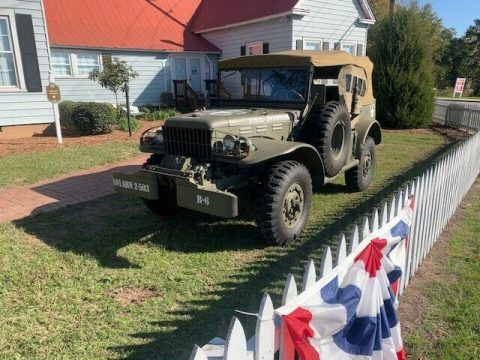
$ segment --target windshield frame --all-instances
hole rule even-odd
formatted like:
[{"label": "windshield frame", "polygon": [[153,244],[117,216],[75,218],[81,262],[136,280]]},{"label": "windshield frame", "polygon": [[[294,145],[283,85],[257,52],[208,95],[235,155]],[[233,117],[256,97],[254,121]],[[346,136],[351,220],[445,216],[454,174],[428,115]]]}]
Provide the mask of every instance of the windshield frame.
[{"label": "windshield frame", "polygon": [[[218,70],[217,77],[217,97],[216,104],[224,104],[228,105],[237,104],[245,105],[261,103],[263,105],[270,107],[285,107],[285,103],[289,105],[288,107],[302,108],[310,101],[310,97],[312,82],[313,70],[313,66],[308,67],[302,66],[284,66],[280,67],[269,67],[247,68],[223,68]],[[221,97],[221,83],[222,85],[221,76],[222,72],[245,71],[260,71],[262,70],[303,70],[307,71],[306,82],[306,92],[303,100],[284,100],[262,99],[229,98]]]}]

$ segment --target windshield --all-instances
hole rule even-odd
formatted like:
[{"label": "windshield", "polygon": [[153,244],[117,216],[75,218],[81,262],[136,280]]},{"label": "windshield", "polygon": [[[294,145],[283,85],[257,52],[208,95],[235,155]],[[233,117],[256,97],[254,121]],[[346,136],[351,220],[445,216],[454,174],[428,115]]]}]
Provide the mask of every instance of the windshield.
[{"label": "windshield", "polygon": [[306,101],[308,88],[309,73],[309,69],[305,68],[298,69],[287,68],[289,69],[256,69],[234,70],[224,70],[220,72],[220,99],[225,100],[244,100],[267,101],[283,101],[302,102]]}]

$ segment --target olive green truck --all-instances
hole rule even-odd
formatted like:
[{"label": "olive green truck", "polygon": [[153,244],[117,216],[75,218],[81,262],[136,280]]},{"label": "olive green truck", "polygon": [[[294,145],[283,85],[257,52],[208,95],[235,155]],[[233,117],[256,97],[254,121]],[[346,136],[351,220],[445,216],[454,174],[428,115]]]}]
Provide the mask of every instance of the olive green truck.
[{"label": "olive green truck", "polygon": [[[140,197],[151,211],[160,215],[170,214],[180,207],[225,218],[233,218],[239,215],[239,193],[248,193],[255,201],[255,215],[258,225],[266,239],[277,244],[284,244],[299,237],[307,222],[311,206],[313,190],[333,181],[344,174],[347,188],[351,191],[362,191],[370,185],[376,165],[376,145],[381,142],[381,128],[375,117],[375,101],[372,90],[372,62],[366,57],[355,56],[339,51],[290,51],[273,54],[246,56],[219,61],[217,94],[211,108],[172,117],[166,120],[163,126],[151,129],[141,135],[140,151],[152,154],[139,172],[132,174],[114,173],[113,182],[116,191]],[[252,191],[238,191],[246,188]]]}]

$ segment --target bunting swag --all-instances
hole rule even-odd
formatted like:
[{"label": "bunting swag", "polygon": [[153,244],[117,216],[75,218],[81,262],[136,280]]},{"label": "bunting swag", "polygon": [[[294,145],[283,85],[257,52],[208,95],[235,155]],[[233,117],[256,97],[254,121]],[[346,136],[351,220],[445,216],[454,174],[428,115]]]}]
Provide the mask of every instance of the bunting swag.
[{"label": "bunting swag", "polygon": [[387,360],[406,359],[401,336],[401,331],[396,312],[398,306],[397,295],[398,283],[405,266],[406,252],[414,205],[412,197],[399,216],[375,234],[375,238],[355,257],[339,271],[339,275],[335,277],[299,307],[282,318],[284,344],[292,344],[301,360],[358,360],[380,359]]}]

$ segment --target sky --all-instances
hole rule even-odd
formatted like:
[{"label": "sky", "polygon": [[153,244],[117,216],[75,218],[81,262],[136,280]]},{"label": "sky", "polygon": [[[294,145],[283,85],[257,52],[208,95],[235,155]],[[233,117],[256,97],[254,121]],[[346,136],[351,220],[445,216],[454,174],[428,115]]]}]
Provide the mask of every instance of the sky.
[{"label": "sky", "polygon": [[449,28],[454,28],[458,37],[463,35],[468,27],[472,25],[475,18],[480,18],[480,0],[421,0],[421,4],[431,3],[436,13],[442,18],[444,25]]}]

